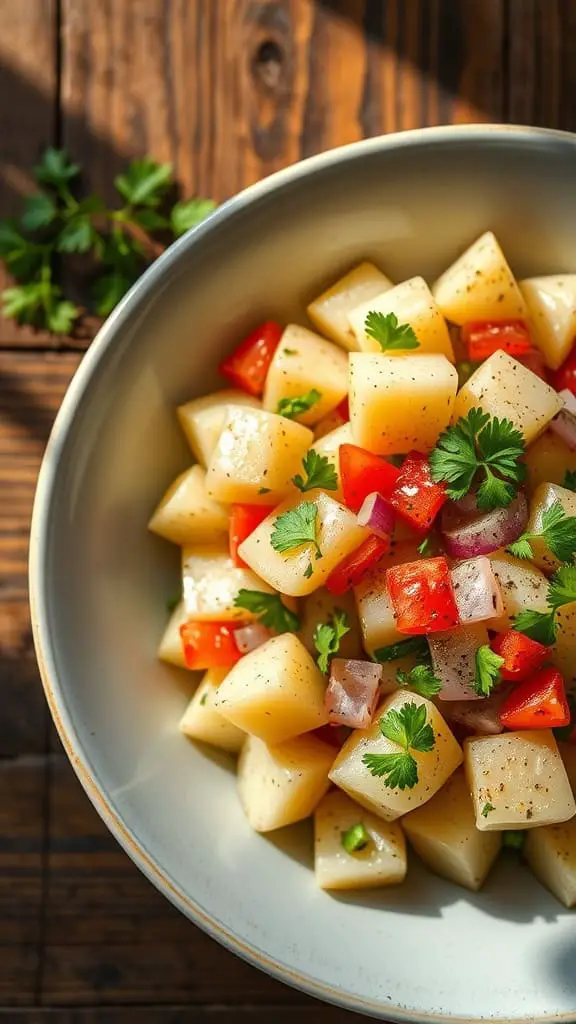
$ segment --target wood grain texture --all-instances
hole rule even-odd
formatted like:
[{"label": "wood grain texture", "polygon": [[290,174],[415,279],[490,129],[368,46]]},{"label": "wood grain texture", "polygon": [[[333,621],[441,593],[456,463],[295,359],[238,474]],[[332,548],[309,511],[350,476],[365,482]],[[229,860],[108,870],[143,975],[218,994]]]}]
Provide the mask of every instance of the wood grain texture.
[{"label": "wood grain texture", "polygon": [[8,1021],[12,1024],[192,1024],[293,1024],[297,1018],[298,1024],[365,1024],[367,1017],[308,1001],[307,1005],[284,1007],[275,1005],[261,1006],[246,1005],[232,1008],[223,1006],[208,1007],[184,1005],[170,1005],[162,1007],[86,1007],[70,1009],[60,1008],[25,1008],[8,1011],[10,1017],[0,1009],[0,1022]]}]

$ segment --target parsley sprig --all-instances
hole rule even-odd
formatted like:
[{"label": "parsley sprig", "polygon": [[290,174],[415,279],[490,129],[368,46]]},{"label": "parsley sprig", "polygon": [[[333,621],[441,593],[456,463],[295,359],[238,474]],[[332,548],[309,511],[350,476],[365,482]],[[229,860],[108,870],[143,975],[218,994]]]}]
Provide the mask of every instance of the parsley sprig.
[{"label": "parsley sprig", "polygon": [[504,663],[504,659],[493,651],[488,645],[482,645],[476,650],[475,661],[476,674],[475,672],[474,688],[477,694],[481,696],[489,696],[495,686],[501,681],[500,668]]},{"label": "parsley sprig", "polygon": [[278,415],[282,415],[287,418],[292,419],[306,412],[320,401],[322,395],[317,389],[313,388],[310,391],[302,395],[288,398],[284,398],[279,401],[276,411]]},{"label": "parsley sprig", "polygon": [[306,546],[312,546],[315,551],[317,560],[322,554],[317,537],[318,525],[318,510],[315,502],[303,502],[294,508],[290,509],[278,516],[274,523],[270,539],[272,547],[280,553],[291,551]]},{"label": "parsley sprig", "polygon": [[385,314],[371,310],[366,316],[364,329],[367,335],[378,342],[383,351],[412,350],[418,348],[420,344],[412,327],[406,323],[400,323],[394,313]]},{"label": "parsley sprig", "polygon": [[122,202],[117,208],[109,208],[98,195],[79,196],[77,186],[82,167],[72,161],[64,150],[48,148],[32,173],[40,190],[25,196],[21,218],[0,221],[0,257],[17,283],[1,293],[3,314],[19,323],[47,329],[56,334],[70,334],[84,310],[65,297],[56,276],[64,257],[80,254],[91,258],[96,273],[92,290],[92,304],[97,315],[107,316],[148,264],[165,249],[164,243],[185,232],[214,210],[215,202],[205,199],[192,199],[170,205],[166,198],[175,185],[171,165],[157,163],[148,157],[133,161],[114,182]]},{"label": "parsley sprig", "polygon": [[553,554],[562,562],[570,561],[576,552],[576,516],[568,516],[559,501],[555,501],[542,513],[542,521],[540,530],[536,532],[525,532],[506,549],[514,556],[523,559],[533,558],[533,549],[530,541],[537,539],[542,539]]},{"label": "parsley sprig", "polygon": [[420,664],[415,666],[408,672],[401,670],[397,670],[396,677],[398,682],[401,686],[409,688],[414,692],[423,697],[429,699],[438,694],[442,687],[442,682],[434,674],[432,668],[428,665]]},{"label": "parsley sprig", "polygon": [[300,618],[284,604],[280,595],[276,593],[270,593],[242,588],[234,600],[235,607],[244,609],[254,614],[262,624],[278,633],[295,632],[300,628]]},{"label": "parsley sprig", "polygon": [[446,482],[448,496],[455,501],[463,498],[471,489],[479,476],[483,477],[477,492],[478,509],[487,511],[500,507],[507,507],[515,497],[518,486],[526,476],[526,466],[520,461],[525,449],[523,436],[510,421],[491,417],[479,408],[473,408],[442,434],[429,457],[432,476],[435,482]]},{"label": "parsley sprig", "polygon": [[483,817],[487,818],[490,813],[496,809],[494,805],[490,802],[486,802],[483,807],[481,813]]},{"label": "parsley sprig", "polygon": [[330,622],[323,624],[318,624],[314,632],[313,641],[318,653],[317,663],[321,672],[327,673],[329,668],[329,659],[338,652],[342,638],[350,631],[350,627],[348,617],[344,611],[336,608],[330,618]]},{"label": "parsley sprig", "polygon": [[377,662],[382,663],[398,660],[408,655],[414,655],[419,659],[429,659],[429,647],[425,636],[413,636],[394,644],[379,648],[374,651],[373,659]]},{"label": "parsley sprig", "polygon": [[516,615],[513,622],[514,628],[546,646],[550,646],[555,643],[557,632],[556,613],[562,606],[576,601],[576,565],[564,565],[559,568],[550,579],[548,586],[547,601],[549,608],[547,612],[528,610],[523,611]]},{"label": "parsley sprig", "polygon": [[325,490],[338,490],[338,479],[334,465],[328,458],[311,449],[304,457],[302,463],[306,478],[299,474],[293,477],[293,483],[302,493],[319,487]]},{"label": "parsley sprig", "polygon": [[429,752],[433,749],[435,742],[434,733],[431,724],[427,722],[427,711],[425,705],[418,705],[414,703],[405,703],[399,710],[391,709],[380,719],[379,727],[383,736],[402,747],[402,751],[385,754],[364,753],[362,760],[373,776],[382,777],[387,787],[402,789],[414,787],[418,781],[418,770],[417,763],[410,751]]}]

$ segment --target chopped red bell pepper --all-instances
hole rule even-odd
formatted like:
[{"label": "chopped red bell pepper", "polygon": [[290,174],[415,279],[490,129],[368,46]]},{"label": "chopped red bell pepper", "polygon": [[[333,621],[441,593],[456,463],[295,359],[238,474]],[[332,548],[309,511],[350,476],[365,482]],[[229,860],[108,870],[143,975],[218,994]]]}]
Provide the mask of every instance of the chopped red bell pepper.
[{"label": "chopped red bell pepper", "polygon": [[561,673],[553,667],[548,667],[516,686],[503,703],[500,709],[500,720],[505,727],[512,730],[535,729],[549,729],[568,725],[571,719],[570,710]]},{"label": "chopped red bell pepper", "polygon": [[564,362],[553,375],[552,382],[557,391],[569,390],[576,396],[576,344]]},{"label": "chopped red bell pepper", "polygon": [[477,321],[466,323],[461,328],[462,339],[467,346],[468,358],[472,361],[477,361],[485,359],[500,349],[515,357],[522,356],[529,352],[532,347],[529,331],[525,323],[521,320],[491,322]]},{"label": "chopped red bell pepper", "polygon": [[385,498],[391,493],[398,479],[400,471],[396,466],[369,452],[353,444],[342,444],[339,449],[339,461],[342,491],[345,503],[352,511],[357,512],[368,495],[377,491]]},{"label": "chopped red bell pepper", "polygon": [[549,374],[541,352],[537,349],[533,348],[523,356],[518,357],[519,362],[547,383],[549,383]]},{"label": "chopped red bell pepper", "polygon": [[347,395],[342,400],[338,405],[335,410],[343,419],[345,423],[349,421],[350,417],[349,406],[349,400]]},{"label": "chopped red bell pepper", "polygon": [[257,397],[263,394],[266,377],[275,351],[279,343],[284,330],[277,322],[267,321],[262,324],[243,341],[219,366],[219,372],[238,387]]},{"label": "chopped red bell pepper", "polygon": [[449,566],[445,557],[439,556],[392,567],[386,571],[386,582],[398,630],[409,635],[418,635],[449,630],[458,626],[460,622],[452,586]]},{"label": "chopped red bell pepper", "polygon": [[270,512],[273,506],[266,505],[232,504],[230,509],[229,532],[229,539],[230,555],[236,566],[244,568],[246,564],[238,554],[238,547],[260,524]]},{"label": "chopped red bell pepper", "polygon": [[440,509],[447,499],[447,485],[443,482],[438,484],[433,481],[427,456],[413,450],[406,457],[400,469],[396,484],[390,495],[385,495],[386,499],[404,521],[415,530],[421,532],[427,531],[431,526]]},{"label": "chopped red bell pepper", "polygon": [[236,644],[233,634],[233,629],[238,627],[237,622],[234,628],[230,623],[220,622],[190,621],[183,624],[180,628],[180,632],[186,664],[189,669],[199,670],[230,667],[236,663],[242,656]]},{"label": "chopped red bell pepper", "polygon": [[549,653],[548,647],[515,630],[509,630],[498,634],[491,640],[491,649],[505,660],[500,669],[501,676],[505,680],[520,682],[532,676],[543,664]]},{"label": "chopped red bell pepper", "polygon": [[327,590],[334,595],[340,596],[359,583],[364,574],[378,562],[389,549],[390,541],[371,535],[358,548],[340,562],[330,574],[327,579],[325,585]]}]

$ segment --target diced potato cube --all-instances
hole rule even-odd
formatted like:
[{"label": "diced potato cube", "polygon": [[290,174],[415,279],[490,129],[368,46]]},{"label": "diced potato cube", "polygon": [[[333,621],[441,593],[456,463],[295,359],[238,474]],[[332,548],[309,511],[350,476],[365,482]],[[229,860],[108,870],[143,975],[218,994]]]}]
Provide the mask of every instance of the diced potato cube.
[{"label": "diced potato cube", "polygon": [[372,298],[353,310],[349,315],[350,324],[358,341],[359,350],[382,353],[380,343],[366,333],[365,323],[368,313],[372,311],[386,315],[394,314],[400,323],[407,323],[412,327],[420,345],[417,354],[442,354],[454,363],[454,353],[446,322],[436,303],[428,286],[422,277],[414,277],[392,288],[376,298]]},{"label": "diced potato cube", "polygon": [[239,760],[237,777],[239,797],[249,823],[257,832],[268,832],[302,820],[310,816],[328,789],[329,784],[328,773],[334,758],[334,748],[313,736],[305,735],[274,746],[268,746],[259,738],[251,736],[245,742]]},{"label": "diced potato cube", "polygon": [[571,742],[562,742],[558,741],[558,747],[574,795],[576,795],[576,745]]},{"label": "diced potato cube", "polygon": [[339,596],[333,595],[324,588],[320,588],[313,593],[306,597],[302,603],[300,613],[301,626],[299,632],[299,636],[309,653],[316,659],[318,653],[314,644],[314,634],[318,625],[329,622],[336,610],[343,611],[346,615],[350,631],[341,639],[338,656],[347,659],[362,658],[362,644],[360,627],[353,594],[349,592]]},{"label": "diced potato cube", "polygon": [[338,500],[342,498],[340,471],[339,450],[341,445],[353,443],[352,433],[350,423],[347,423],[332,431],[314,442],[312,449],[320,455],[328,459],[334,467],[338,481],[338,489],[329,493]]},{"label": "diced potato cube", "polygon": [[569,908],[576,906],[576,819],[562,823],[532,829],[527,837],[523,852],[536,877],[545,885],[562,904]]},{"label": "diced potato cube", "polygon": [[423,452],[430,451],[450,421],[458,383],[456,370],[443,355],[392,355],[363,353],[350,354],[350,420],[355,443],[377,454],[405,454],[414,449]]},{"label": "diced potato cube", "polygon": [[160,642],[157,651],[157,657],[162,661],[183,668],[187,668],[184,656],[183,646],[180,635],[180,627],[187,619],[184,603],[181,600],[171,615]]},{"label": "diced potato cube", "polygon": [[256,398],[239,389],[225,389],[218,392],[198,398],[178,407],[177,412],[179,422],[194,455],[200,464],[206,468],[212,457],[228,416],[230,406],[261,408],[261,402]]},{"label": "diced potato cube", "polygon": [[310,304],[307,309],[308,317],[319,331],[346,350],[356,350],[358,345],[347,316],[356,306],[381,294],[392,287],[392,282],[379,270],[374,265],[364,262],[354,268]]},{"label": "diced potato cube", "polygon": [[397,628],[391,602],[386,587],[386,567],[378,566],[366,573],[360,583],[354,588],[354,592],[359,620],[363,638],[364,647],[369,654],[373,655],[377,649],[388,646],[406,638]]},{"label": "diced potato cube", "polygon": [[[527,533],[536,534],[541,532],[544,513],[555,503],[559,503],[567,516],[572,517],[576,516],[576,493],[563,487],[548,483],[542,483],[533,495],[530,504],[530,515],[526,529]],[[552,573],[560,566],[560,561],[552,552],[542,537],[537,537],[530,540],[533,556],[531,561],[544,572]]]},{"label": "diced potato cube", "polygon": [[527,319],[526,306],[513,274],[493,233],[487,232],[481,236],[455,261],[433,285],[432,292],[441,311],[447,319],[459,325],[474,321],[494,321],[514,319]]},{"label": "diced potato cube", "polygon": [[546,365],[553,369],[557,369],[570,353],[576,334],[576,274],[564,274],[526,279],[518,283],[530,315],[533,338],[543,355]]},{"label": "diced potato cube", "polygon": [[555,618],[557,629],[557,635],[555,644],[552,650],[552,660],[555,666],[559,669],[563,676],[567,690],[573,690],[576,684],[576,602],[571,602],[558,609]]},{"label": "diced potato cube", "polygon": [[[405,878],[407,866],[405,838],[400,827],[396,822],[386,822],[363,809],[343,792],[336,790],[328,793],[322,800],[315,811],[315,877],[320,888],[330,890],[370,888],[381,887],[402,882]],[[349,854],[342,844],[342,835],[358,824],[363,825],[369,837],[368,843],[364,849]]]},{"label": "diced potato cube", "polygon": [[[417,664],[418,658],[414,655],[405,655],[404,657],[385,662],[380,665],[382,676],[379,689],[382,696],[397,693],[401,686],[398,680],[398,672],[409,673],[413,667]],[[405,691],[408,697],[411,695],[409,691]]]},{"label": "diced potato cube", "polygon": [[437,874],[473,891],[480,890],[501,848],[501,832],[482,832],[476,828],[474,811],[468,786],[463,772],[458,770],[432,799],[403,818],[402,825],[411,844],[426,865]]},{"label": "diced potato cube", "polygon": [[273,357],[267,374],[263,399],[263,408],[273,413],[279,412],[279,403],[283,400],[307,395],[314,388],[321,396],[308,410],[295,417],[299,423],[312,425],[317,423],[340,403],[348,391],[348,362],[346,354],[333,344],[306,328],[296,325],[289,325],[285,330]]},{"label": "diced potato cube", "polygon": [[504,615],[487,621],[488,628],[497,631],[501,631],[511,628],[514,616],[525,610],[532,610],[544,612],[548,610],[547,600],[548,582],[543,573],[529,562],[515,558],[504,551],[500,550],[489,556],[495,574],[500,586],[504,610]]},{"label": "diced potato cube", "polygon": [[[367,730],[355,730],[346,741],[338,755],[330,772],[330,779],[359,803],[385,820],[391,821],[426,802],[438,791],[463,760],[462,751],[442,717],[433,703],[417,695],[401,690],[386,699],[376,713],[373,723]],[[363,762],[363,754],[388,754],[401,752],[402,748],[384,736],[379,729],[379,719],[391,709],[398,711],[408,702],[426,706],[427,721],[432,727],[435,737],[434,748],[428,752],[410,751],[417,764],[418,780],[414,788],[389,788],[382,777],[374,776]]]},{"label": "diced potato cube", "polygon": [[525,731],[467,738],[464,743],[466,777],[472,796],[476,818],[476,827],[481,830],[523,829],[565,821],[576,813],[576,805],[555,739],[550,730]]},{"label": "diced potato cube", "polygon": [[558,393],[539,377],[505,352],[499,349],[481,364],[464,385],[458,393],[452,415],[453,422],[466,415],[472,407],[480,407],[492,417],[507,418],[522,433],[527,444],[536,439],[564,405]]},{"label": "diced potato cube", "polygon": [[313,440],[312,432],[307,428],[284,417],[258,410],[236,408],[229,417],[219,439],[207,472],[206,487],[209,495],[219,501],[260,504],[270,504],[281,499],[293,488],[292,477],[301,470],[302,459]]},{"label": "diced potato cube", "polygon": [[187,470],[176,478],[160,502],[148,524],[150,530],[179,545],[214,541],[220,535],[225,535],[228,530],[228,510],[207,495],[205,483],[206,473],[202,466],[196,465]]},{"label": "diced potato cube", "polygon": [[241,659],[229,672],[219,689],[215,699],[215,706],[223,716],[248,733],[257,736],[269,744],[279,743],[327,723],[328,717],[324,704],[326,681],[313,659],[295,634],[285,633],[274,637]]},{"label": "diced potato cube", "polygon": [[[254,571],[281,593],[293,596],[305,596],[322,586],[336,565],[360,545],[367,535],[367,530],[359,525],[354,514],[322,491],[310,491],[303,495],[299,493],[288,500],[274,510],[239,547],[239,555]],[[322,555],[318,557],[310,543],[284,552],[275,551],[270,541],[278,519],[288,511],[305,503],[313,503],[316,507],[316,538]]]},{"label": "diced potato cube", "polygon": [[476,653],[481,646],[489,645],[490,641],[486,624],[483,622],[463,625],[450,631],[434,633],[428,637],[428,641],[434,674],[443,684],[438,696],[443,701],[457,701],[466,700],[471,701],[481,699],[475,688],[476,668]]},{"label": "diced potato cube", "polygon": [[572,452],[561,438],[551,431],[545,431],[526,451],[525,460],[527,471],[527,490],[532,494],[540,484],[547,482],[564,486],[566,471],[576,471],[576,452]]},{"label": "diced potato cube", "polygon": [[183,600],[187,618],[202,621],[226,621],[230,620],[253,621],[255,617],[250,611],[235,606],[235,601],[241,589],[256,590],[272,593],[272,588],[248,569],[236,567],[226,547],[215,546],[205,547],[185,547],[182,551]]},{"label": "diced potato cube", "polygon": [[211,669],[205,674],[180,721],[180,730],[191,739],[209,744],[232,753],[239,753],[246,736],[243,731],[223,717],[214,705],[215,698],[218,687],[226,676],[228,669]]}]

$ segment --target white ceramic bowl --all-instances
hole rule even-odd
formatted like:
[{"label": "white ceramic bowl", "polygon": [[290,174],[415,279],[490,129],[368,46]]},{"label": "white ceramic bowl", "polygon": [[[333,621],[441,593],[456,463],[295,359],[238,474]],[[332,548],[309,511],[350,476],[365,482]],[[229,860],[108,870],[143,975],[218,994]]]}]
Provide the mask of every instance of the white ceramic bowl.
[{"label": "white ceramic bowl", "polygon": [[173,413],[175,404],[217,387],[217,360],[262,317],[302,318],[306,301],[357,259],[369,256],[397,281],[417,273],[431,278],[484,229],[494,229],[518,274],[576,270],[576,137],[540,130],[477,126],[416,131],[361,143],[317,157],[271,177],[227,203],[205,224],[174,245],[137,284],[101,330],[69,390],[45,454],[33,516],[31,570],[32,616],[39,663],[52,714],[75,769],[102,817],[142,870],[185,914],[232,950],[285,981],[350,1008],[393,1021],[572,1021],[576,1016],[576,926],[573,918],[512,858],[501,862],[481,893],[474,896],[411,865],[406,886],[373,894],[328,895],[314,887],[309,824],[263,838],[250,831],[237,801],[233,775],[226,761],[185,741],[176,729],[187,695],[182,676],[155,662],[155,648],[166,618],[165,601],[178,587],[177,551],[147,533],[146,521],[164,487],[188,461]]}]

